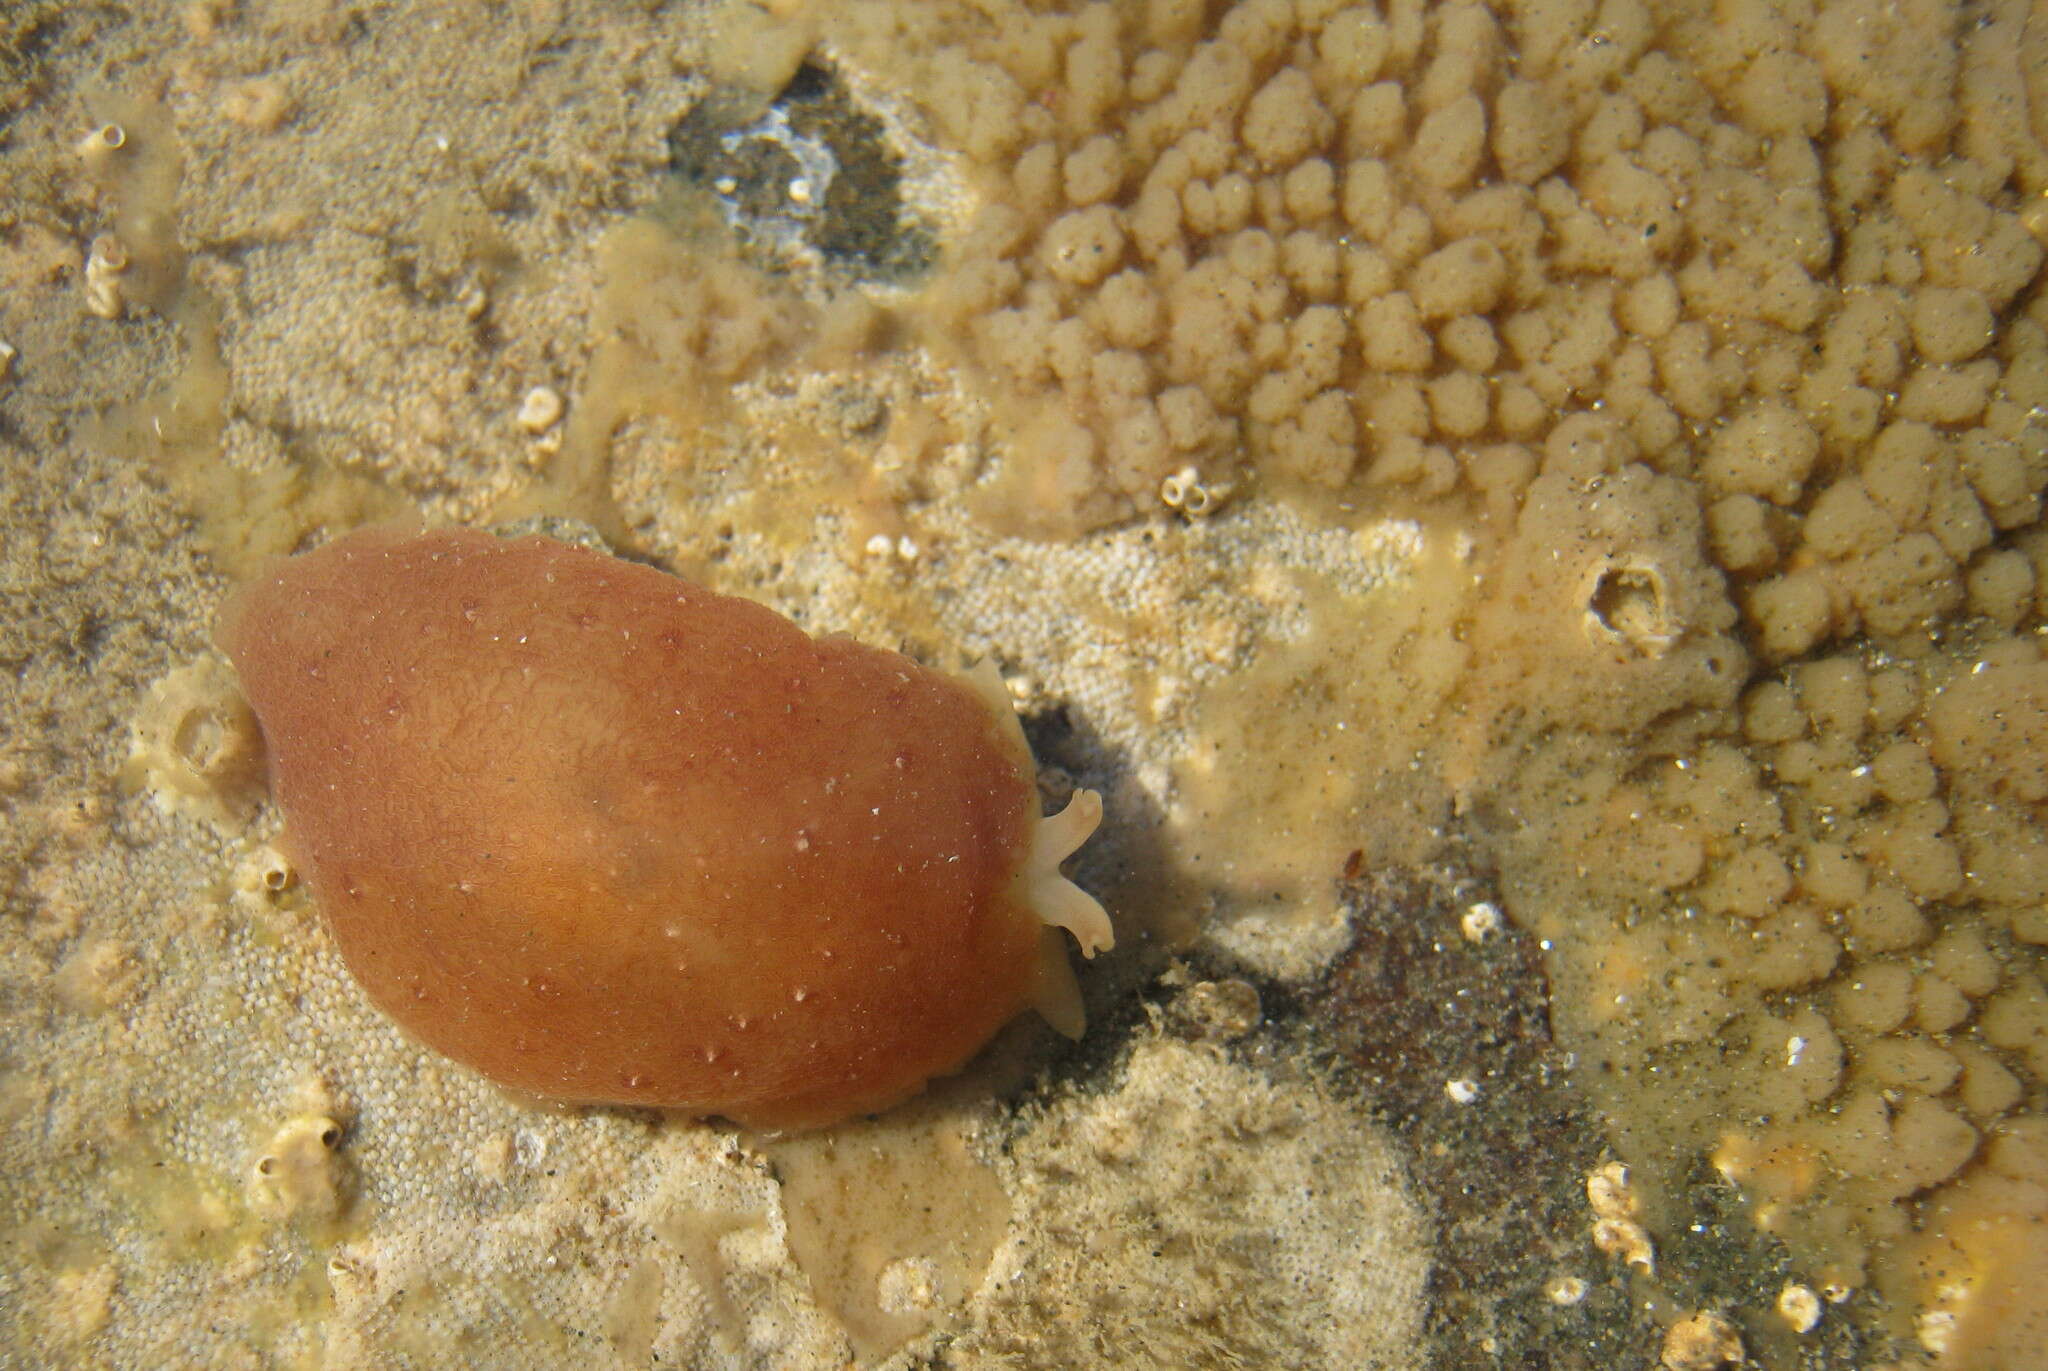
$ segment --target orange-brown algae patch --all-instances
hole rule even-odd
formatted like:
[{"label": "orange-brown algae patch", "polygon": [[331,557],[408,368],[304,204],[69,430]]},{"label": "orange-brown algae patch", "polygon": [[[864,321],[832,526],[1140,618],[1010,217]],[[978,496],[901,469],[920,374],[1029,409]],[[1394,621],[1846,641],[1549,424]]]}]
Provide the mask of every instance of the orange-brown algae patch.
[{"label": "orange-brown algae patch", "polygon": [[560,1100],[664,1106],[767,1127],[805,1127],[888,1106],[962,1064],[1004,1023],[1028,1006],[1078,1030],[1077,998],[1053,924],[1070,927],[1089,953],[1111,941],[1101,908],[1057,876],[1057,864],[1092,830],[1100,799],[1083,791],[1068,814],[1040,821],[1031,758],[1012,713],[992,710],[981,687],[835,634],[816,639],[765,607],[548,538],[371,528],[284,563],[231,597],[216,629],[263,727],[286,852],[304,876],[350,968],[372,999],[418,1039],[505,1085]]}]

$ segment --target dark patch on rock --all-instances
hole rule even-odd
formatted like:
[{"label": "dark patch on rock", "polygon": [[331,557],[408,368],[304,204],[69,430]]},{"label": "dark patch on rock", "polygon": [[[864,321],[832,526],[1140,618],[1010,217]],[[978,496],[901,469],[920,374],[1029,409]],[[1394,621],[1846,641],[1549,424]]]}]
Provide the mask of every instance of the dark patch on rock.
[{"label": "dark patch on rock", "polygon": [[[1342,886],[1355,933],[1350,947],[1320,985],[1302,995],[1301,1009],[1332,1054],[1334,1079],[1366,1102],[1407,1141],[1442,1228],[1430,1292],[1433,1365],[1582,1368],[1655,1364],[1661,1330],[1635,1315],[1625,1282],[1609,1259],[1590,1248],[1584,1176],[1603,1159],[1601,1126],[1566,1083],[1564,1056],[1549,1033],[1546,984],[1534,940],[1504,926],[1475,944],[1461,934],[1460,918],[1487,890],[1447,872],[1432,880],[1395,872],[1366,874]],[[1548,1281],[1570,1274],[1587,1281],[1587,1293],[1577,1304],[1558,1305],[1545,1293]],[[1445,1087],[1452,1081],[1469,1082],[1479,1093],[1466,1104],[1452,1099]]]},{"label": "dark patch on rock", "polygon": [[[1811,1371],[1857,1366],[1865,1349],[1845,1319],[1832,1318],[1807,1339],[1791,1338],[1772,1306],[1792,1270],[1783,1248],[1744,1219],[1735,1191],[1703,1163],[1667,1222],[1651,1227],[1658,1255],[1654,1276],[1633,1270],[1593,1247],[1585,1176],[1610,1157],[1602,1122],[1572,1080],[1572,1062],[1551,1034],[1541,948],[1533,937],[1506,923],[1477,943],[1464,936],[1460,920],[1478,901],[1498,902],[1488,879],[1471,869],[1366,873],[1339,883],[1354,932],[1350,947],[1319,984],[1268,998],[1325,1065],[1331,1083],[1369,1108],[1404,1139],[1441,1227],[1431,1284],[1430,1365],[1442,1368],[1489,1366],[1583,1371],[1658,1364],[1665,1318],[1711,1308],[1739,1321],[1754,1364]],[[1560,1305],[1548,1295],[1551,1281],[1572,1275],[1587,1283],[1582,1300]],[[1452,1081],[1469,1082],[1478,1093],[1462,1104],[1445,1090]]]},{"label": "dark patch on rock", "polygon": [[830,272],[857,281],[900,282],[924,272],[934,260],[934,236],[910,214],[902,199],[902,168],[879,119],[858,105],[835,70],[816,59],[804,62],[784,90],[764,106],[754,94],[728,89],[713,90],[672,128],[668,137],[671,170],[686,184],[709,196],[745,248],[772,261],[808,251],[816,254]]}]

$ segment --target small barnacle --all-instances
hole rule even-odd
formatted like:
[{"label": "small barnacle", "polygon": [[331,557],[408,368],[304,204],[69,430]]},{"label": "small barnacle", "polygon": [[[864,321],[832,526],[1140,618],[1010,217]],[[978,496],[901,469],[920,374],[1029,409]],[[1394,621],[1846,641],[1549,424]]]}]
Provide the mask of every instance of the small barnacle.
[{"label": "small barnacle", "polygon": [[1561,1307],[1573,1306],[1583,1301],[1589,1290],[1588,1282],[1584,1278],[1568,1273],[1558,1273],[1545,1282],[1544,1294],[1552,1303]]},{"label": "small barnacle", "polygon": [[1483,943],[1501,931],[1504,923],[1502,913],[1498,905],[1490,901],[1478,901],[1469,906],[1460,919],[1460,931],[1465,940],[1474,944]]},{"label": "small barnacle", "polygon": [[1921,1311],[1914,1320],[1915,1337],[1925,1351],[1937,1357],[1945,1355],[1953,1343],[1959,1319],[1955,1309],[1947,1307],[1936,1307]]},{"label": "small barnacle", "polygon": [[1587,1174],[1585,1185],[1589,1204],[1598,1218],[1616,1220],[1631,1220],[1639,1211],[1639,1201],[1632,1188],[1629,1170],[1625,1164],[1611,1160]]},{"label": "small barnacle", "polygon": [[114,156],[127,146],[128,136],[123,126],[114,122],[109,122],[92,129],[74,144],[74,151],[95,173],[108,165]]},{"label": "small barnacle", "polygon": [[1739,1332],[1726,1317],[1711,1312],[1697,1312],[1673,1324],[1667,1332],[1661,1351],[1660,1363],[1671,1371],[1714,1371],[1718,1368],[1737,1365],[1744,1359],[1744,1349]]},{"label": "small barnacle", "polygon": [[915,539],[906,534],[893,536],[884,532],[878,532],[867,537],[861,544],[862,555],[873,563],[884,564],[894,562],[906,568],[914,564],[923,554],[923,548]]},{"label": "small barnacle", "polygon": [[265,843],[248,852],[236,866],[230,884],[231,900],[237,911],[255,918],[268,918],[297,903],[290,899],[297,885],[297,874],[289,859],[275,847]]},{"label": "small barnacle", "polygon": [[249,1168],[248,1193],[252,1207],[263,1217],[274,1220],[333,1217],[340,1210],[342,1201],[340,1163],[336,1154],[344,1132],[337,1120],[324,1115],[302,1114],[287,1120],[272,1137]]},{"label": "small barnacle", "polygon": [[1590,568],[1582,580],[1583,623],[1588,638],[1597,644],[1621,648],[1630,655],[1652,659],[1660,658],[1676,643],[1680,635],[1670,607],[1667,579],[1660,567],[1639,558],[1602,558]]},{"label": "small barnacle", "polygon": [[1782,1289],[1774,1305],[1781,1318],[1798,1333],[1810,1332],[1817,1324],[1822,1314],[1822,1305],[1819,1297],[1810,1287],[1796,1283],[1788,1283]]},{"label": "small barnacle", "polygon": [[1640,1267],[1647,1273],[1654,1271],[1654,1249],[1647,1233],[1640,1225],[1630,1220],[1614,1219],[1599,1219],[1593,1226],[1592,1234],[1595,1247],[1606,1255],[1620,1258],[1628,1265]]},{"label": "small barnacle", "polygon": [[251,820],[262,796],[263,751],[257,721],[225,662],[211,656],[172,671],[153,686],[134,720],[130,752],[122,778],[131,789],[146,789],[166,812],[188,815],[222,827],[239,828]]},{"label": "small barnacle", "polygon": [[1197,469],[1190,464],[1163,478],[1160,488],[1160,500],[1169,508],[1191,518],[1205,517],[1219,510],[1233,489],[1230,483],[1204,484]]},{"label": "small barnacle", "polygon": [[125,314],[127,304],[120,278],[130,264],[129,253],[118,237],[110,233],[97,235],[91,244],[83,275],[86,310],[100,318],[117,319]]},{"label": "small barnacle", "polygon": [[326,1268],[330,1284],[338,1288],[346,1287],[356,1289],[367,1287],[375,1280],[375,1268],[367,1254],[351,1247],[338,1247],[330,1256]]},{"label": "small barnacle", "polygon": [[274,848],[265,845],[258,855],[257,875],[263,889],[274,895],[282,893],[294,883],[295,874],[289,860]]},{"label": "small barnacle", "polygon": [[1198,486],[1191,490],[1182,510],[1191,517],[1205,517],[1219,511],[1235,491],[1234,482],[1216,482]]},{"label": "small barnacle", "polygon": [[521,428],[534,435],[542,434],[555,425],[564,413],[565,403],[559,392],[545,385],[536,385],[526,392],[517,414],[517,421]]}]

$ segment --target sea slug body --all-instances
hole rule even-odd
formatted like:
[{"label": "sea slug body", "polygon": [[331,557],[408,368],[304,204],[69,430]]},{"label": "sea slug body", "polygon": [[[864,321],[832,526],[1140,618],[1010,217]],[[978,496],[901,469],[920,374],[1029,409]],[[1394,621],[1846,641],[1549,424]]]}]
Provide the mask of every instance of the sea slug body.
[{"label": "sea slug body", "polygon": [[552,539],[377,527],[356,532],[279,565],[230,597],[216,628],[262,726],[273,794],[287,821],[281,845],[305,879],[349,967],[368,995],[418,1040],[512,1088],[564,1101],[661,1106],[770,1128],[809,1127],[889,1106],[965,1063],[1003,1023],[1032,1006],[1068,1033],[1080,1031],[1080,1006],[1060,927],[1090,955],[1113,941],[1107,915],[1057,867],[1097,826],[1100,796],[1081,790],[1062,814],[1041,819],[1030,751],[993,670],[957,678],[836,634],[815,639],[768,608]]}]

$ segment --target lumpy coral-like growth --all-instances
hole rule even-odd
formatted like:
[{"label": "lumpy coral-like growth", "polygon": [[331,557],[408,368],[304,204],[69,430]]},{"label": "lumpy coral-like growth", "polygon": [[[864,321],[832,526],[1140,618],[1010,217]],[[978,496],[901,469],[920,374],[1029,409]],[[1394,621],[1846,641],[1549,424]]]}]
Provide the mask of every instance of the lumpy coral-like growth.
[{"label": "lumpy coral-like growth", "polygon": [[263,726],[289,854],[303,872],[347,962],[372,999],[422,1041],[513,1087],[564,1100],[662,1105],[768,1126],[809,1126],[889,1105],[960,1065],[1018,1011],[1036,1004],[1063,1028],[1078,1028],[1078,1005],[1054,922],[1072,927],[1088,952],[1111,941],[1100,907],[1058,876],[1057,863],[1094,829],[1100,798],[1082,791],[1065,815],[1040,821],[1031,758],[1010,709],[967,682],[838,635],[815,639],[765,607],[549,539],[369,529],[284,564],[231,599],[218,628]]}]

